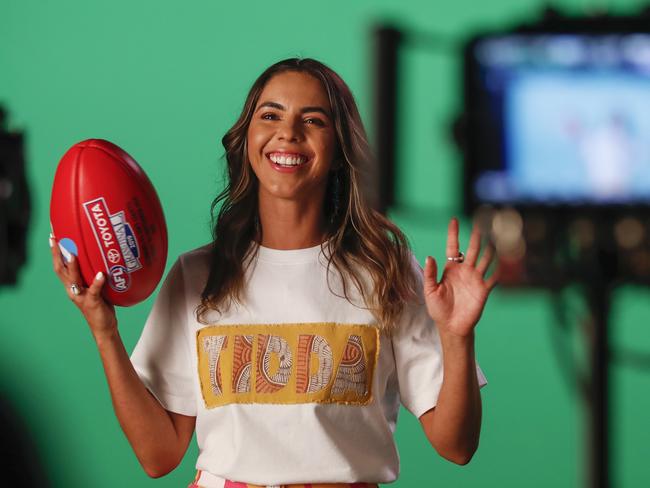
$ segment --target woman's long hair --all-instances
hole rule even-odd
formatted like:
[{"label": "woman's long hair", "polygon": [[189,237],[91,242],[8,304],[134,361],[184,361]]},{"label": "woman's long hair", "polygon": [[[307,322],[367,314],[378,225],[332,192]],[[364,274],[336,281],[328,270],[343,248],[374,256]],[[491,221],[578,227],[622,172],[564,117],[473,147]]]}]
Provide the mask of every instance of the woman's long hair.
[{"label": "woman's long hair", "polygon": [[[338,161],[330,175],[323,208],[328,220],[327,238],[323,251],[328,260],[328,271],[332,265],[341,274],[344,297],[350,301],[349,288],[351,284],[355,286],[367,307],[377,320],[377,327],[390,334],[406,302],[416,299],[418,280],[412,267],[407,239],[398,227],[368,205],[361,192],[360,181],[371,155],[364,128],[353,96],[347,85],[333,70],[316,60],[292,58],[278,62],[263,72],[250,89],[240,116],[234,125],[223,137],[228,175],[226,187],[212,203],[213,235],[210,270],[197,312],[198,320],[207,324],[206,316],[212,309],[222,313],[235,301],[242,303],[245,286],[245,270],[258,249],[253,243],[261,239],[262,232],[258,215],[258,180],[251,168],[247,153],[247,132],[260,95],[268,81],[275,75],[285,72],[297,72],[309,74],[321,82],[328,95],[338,143]],[[221,203],[217,217],[214,212]]]}]

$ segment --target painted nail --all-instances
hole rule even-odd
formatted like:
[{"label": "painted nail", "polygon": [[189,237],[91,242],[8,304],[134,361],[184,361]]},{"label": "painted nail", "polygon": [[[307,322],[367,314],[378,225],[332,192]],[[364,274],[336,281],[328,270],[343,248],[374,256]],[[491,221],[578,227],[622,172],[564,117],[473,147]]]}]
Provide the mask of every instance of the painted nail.
[{"label": "painted nail", "polygon": [[95,280],[98,281],[102,279],[103,277],[103,272],[99,271],[95,277]]}]

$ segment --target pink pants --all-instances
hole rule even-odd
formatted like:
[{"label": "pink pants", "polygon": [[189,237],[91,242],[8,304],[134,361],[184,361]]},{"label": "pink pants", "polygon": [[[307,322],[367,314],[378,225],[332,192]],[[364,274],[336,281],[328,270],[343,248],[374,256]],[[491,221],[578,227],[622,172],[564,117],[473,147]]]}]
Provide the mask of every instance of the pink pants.
[{"label": "pink pants", "polygon": [[[377,484],[371,483],[306,483],[304,484],[292,484],[280,485],[280,488],[379,488]],[[224,488],[266,488],[261,485],[256,485],[228,480],[224,480]],[[202,471],[198,471],[194,481],[187,488],[203,488],[197,484]]]}]

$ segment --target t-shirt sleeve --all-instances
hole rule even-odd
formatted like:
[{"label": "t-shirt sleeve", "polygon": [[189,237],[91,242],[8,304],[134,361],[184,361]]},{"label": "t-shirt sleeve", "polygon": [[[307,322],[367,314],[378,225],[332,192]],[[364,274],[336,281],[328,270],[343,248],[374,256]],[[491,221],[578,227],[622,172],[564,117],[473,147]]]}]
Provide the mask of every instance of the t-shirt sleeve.
[{"label": "t-shirt sleeve", "polygon": [[131,355],[131,360],[136,372],[146,387],[158,400],[166,410],[194,417],[197,413],[194,380],[192,373],[190,332],[188,321],[191,314],[187,307],[183,268],[179,259],[172,266],[159,291],[139,339]]},{"label": "t-shirt sleeve", "polygon": [[[406,306],[397,329],[393,334],[392,343],[398,380],[401,401],[405,408],[418,418],[427,411],[436,406],[443,378],[443,367],[442,348],[438,331],[433,321],[428,314],[421,291],[423,271],[414,256],[411,263],[419,279],[418,284],[418,303],[413,303]],[[477,363],[477,374],[479,386],[484,386],[488,382]]]}]

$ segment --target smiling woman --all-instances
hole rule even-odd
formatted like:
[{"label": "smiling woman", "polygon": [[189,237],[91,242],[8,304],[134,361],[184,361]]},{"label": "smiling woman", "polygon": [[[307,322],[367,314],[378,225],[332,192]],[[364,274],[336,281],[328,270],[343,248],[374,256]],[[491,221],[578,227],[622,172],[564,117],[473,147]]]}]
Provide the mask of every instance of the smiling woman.
[{"label": "smiling woman", "polygon": [[[213,203],[213,210],[221,205],[214,230],[210,272],[199,309],[201,319],[211,310],[220,310],[241,299],[246,263],[258,251],[251,241],[273,249],[300,249],[322,244],[328,251],[328,267],[333,266],[343,277],[343,292],[346,297],[349,286],[353,286],[362,296],[364,304],[372,310],[381,328],[392,329],[405,303],[417,297],[417,277],[411,266],[412,259],[406,239],[398,227],[368,206],[360,188],[360,180],[371,156],[364,128],[352,93],[343,80],[330,68],[313,59],[288,59],[269,67],[253,84],[238,120],[223,139],[228,167],[229,183]],[[305,163],[289,166],[294,161],[301,163]]]},{"label": "smiling woman", "polygon": [[[496,277],[485,278],[491,255],[489,248],[479,260],[480,236],[475,229],[465,255],[459,252],[457,220],[450,221],[445,271],[438,281],[435,259],[428,258],[424,271],[416,262],[400,229],[368,205],[359,187],[360,176],[371,157],[361,119],[349,88],[333,70],[313,59],[288,59],[269,67],[253,84],[238,120],[223,138],[228,168],[228,183],[212,204],[216,213],[212,244],[180,255],[165,279],[131,358],[126,355],[113,309],[101,299],[102,279],[73,297],[92,329],[105,369],[117,417],[145,471],[152,477],[164,476],[179,464],[196,429],[199,450],[194,488],[291,487],[373,487],[396,480],[400,463],[393,435],[400,403],[419,419],[429,441],[442,456],[460,465],[468,462],[478,446],[481,418],[480,386],[486,383],[474,357],[474,330]],[[52,257],[60,276],[79,273],[74,259],[63,270],[56,245]]]},{"label": "smiling woman", "polygon": [[[275,206],[282,205],[284,210],[296,214],[312,213],[316,216],[321,216],[327,180],[332,169],[337,143],[333,124],[329,114],[331,110],[329,101],[320,81],[307,74],[298,72],[286,72],[274,76],[265,86],[248,128],[248,157],[252,168],[259,182],[259,208],[261,214],[278,215]],[[271,247],[268,235],[262,235],[262,244]],[[318,242],[304,243],[300,247],[318,244],[323,241],[319,237]],[[316,220],[317,225],[324,227],[323,223]],[[273,229],[283,233],[284,229]]]}]

